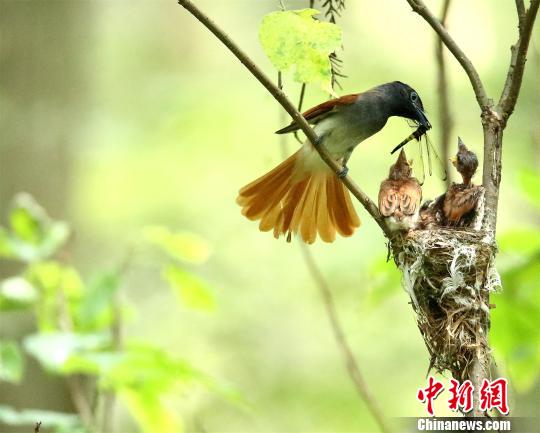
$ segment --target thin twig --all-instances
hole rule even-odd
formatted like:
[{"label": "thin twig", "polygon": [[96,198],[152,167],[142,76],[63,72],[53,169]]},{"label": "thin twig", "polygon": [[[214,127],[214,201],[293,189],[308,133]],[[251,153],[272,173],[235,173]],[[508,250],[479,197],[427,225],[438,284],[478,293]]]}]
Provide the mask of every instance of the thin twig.
[{"label": "thin twig", "polygon": [[441,23],[437,17],[435,17],[422,0],[407,0],[413,11],[422,16],[438,35],[446,46],[451,52],[464,69],[472,85],[477,100],[480,107],[483,112],[489,110],[492,104],[487,95],[481,79],[476,69],[470,60],[454,40]]},{"label": "thin twig", "polygon": [[302,112],[302,110],[305,94],[306,87],[306,83],[302,83],[300,93],[298,105],[298,108],[297,108],[299,112]]},{"label": "thin twig", "polygon": [[345,360],[348,372],[353,382],[358,393],[366,405],[376,421],[381,431],[385,433],[390,431],[389,427],[383,414],[370,391],[358,366],[355,356],[348,343],[341,326],[332,293],[325,279],[309,251],[307,245],[301,243],[303,256],[311,274],[320,290],[335,339],[342,353]]},{"label": "thin twig", "polygon": [[[449,174],[453,171],[449,160],[451,155],[450,144],[450,139],[453,127],[453,119],[450,107],[447,71],[442,40],[437,37],[435,50],[437,65],[437,85],[439,100],[439,111],[440,133],[441,146],[443,150],[443,156],[446,167],[447,176],[446,181],[448,187],[451,183],[451,179]],[[441,13],[440,20],[441,24],[446,28],[446,22],[451,0],[444,0]]]},{"label": "thin twig", "polygon": [[[283,91],[279,90],[260,68],[252,61],[250,57],[246,54],[207,16],[202,12],[189,0],[178,0],[178,3],[191,13],[198,20],[226,46],[246,67],[259,82],[263,85],[291,116],[305,134],[323,160],[337,175],[341,172],[342,168],[339,163],[335,161],[321,143],[319,139],[302,115],[298,112],[293,104],[289,100]],[[382,217],[376,205],[356,184],[348,175],[340,179],[349,190],[360,202],[380,227],[388,238],[392,238],[392,234]]]},{"label": "thin twig", "polygon": [[[304,101],[305,94],[306,88],[306,83],[302,83],[300,91],[298,106],[297,110],[298,110],[301,114]],[[302,144],[302,141],[299,136],[298,131],[294,131],[294,136],[297,141]]]},{"label": "thin twig", "polygon": [[84,384],[82,382],[83,376],[78,374],[73,374],[66,377],[66,381],[70,395],[72,401],[84,426],[91,429],[93,422],[93,415]]},{"label": "thin twig", "polygon": [[[498,106],[503,117],[506,121],[513,112],[520,90],[525,67],[527,53],[535,21],[540,4],[540,0],[531,0],[530,7],[525,13],[523,19],[520,18],[520,32],[518,40],[511,48],[511,60],[505,83]],[[522,7],[518,6],[518,15]],[[517,0],[516,4],[522,3]]]}]

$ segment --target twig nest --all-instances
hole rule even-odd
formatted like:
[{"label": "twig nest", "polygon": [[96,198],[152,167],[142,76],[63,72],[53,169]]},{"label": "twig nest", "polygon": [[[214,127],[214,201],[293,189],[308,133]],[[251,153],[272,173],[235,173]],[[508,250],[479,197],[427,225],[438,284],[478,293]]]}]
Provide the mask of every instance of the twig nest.
[{"label": "twig nest", "polygon": [[496,248],[492,234],[468,229],[437,228],[429,230],[412,230],[405,236],[392,241],[395,262],[402,272],[402,285],[410,296],[418,326],[422,334],[431,357],[430,366],[440,373],[447,369],[457,378],[463,381],[474,357],[480,353],[485,353],[488,347],[486,337],[489,326],[489,292],[498,290],[500,286],[500,279],[494,266],[494,259]]}]

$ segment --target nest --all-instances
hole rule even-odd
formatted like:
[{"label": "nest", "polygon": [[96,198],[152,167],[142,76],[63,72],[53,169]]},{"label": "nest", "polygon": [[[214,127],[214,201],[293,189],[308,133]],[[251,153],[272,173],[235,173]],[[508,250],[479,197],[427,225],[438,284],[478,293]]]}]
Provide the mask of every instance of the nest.
[{"label": "nest", "polygon": [[500,279],[494,266],[495,244],[493,238],[480,231],[468,229],[436,228],[428,230],[414,230],[409,232],[406,237],[393,241],[392,246],[395,261],[403,275],[403,286],[410,296],[418,325],[430,355],[430,367],[441,373],[445,370],[450,371],[457,380],[464,380],[473,360],[478,353],[488,353],[487,334],[489,327],[489,293],[500,289]]}]

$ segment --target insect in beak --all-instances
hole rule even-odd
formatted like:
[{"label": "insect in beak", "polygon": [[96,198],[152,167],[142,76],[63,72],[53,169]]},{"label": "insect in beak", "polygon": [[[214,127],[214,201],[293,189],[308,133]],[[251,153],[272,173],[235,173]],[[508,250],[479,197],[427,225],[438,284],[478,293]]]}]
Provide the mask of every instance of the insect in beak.
[{"label": "insect in beak", "polygon": [[[428,121],[429,128],[424,127],[422,124],[409,136],[394,148],[391,152],[391,154],[393,154],[404,146],[409,142],[414,139],[419,140],[421,136],[425,134],[430,127],[431,129],[431,126]],[[427,122],[427,117],[426,120]]]}]

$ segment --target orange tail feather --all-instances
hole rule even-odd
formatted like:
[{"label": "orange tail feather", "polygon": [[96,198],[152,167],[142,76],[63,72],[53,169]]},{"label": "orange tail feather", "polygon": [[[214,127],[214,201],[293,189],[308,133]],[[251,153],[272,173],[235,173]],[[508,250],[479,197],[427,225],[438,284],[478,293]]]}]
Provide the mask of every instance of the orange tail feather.
[{"label": "orange tail feather", "polygon": [[312,243],[316,240],[317,232],[323,241],[330,242],[335,241],[336,231],[343,236],[350,236],[361,223],[352,204],[349,193],[341,182],[330,169],[322,165],[312,170],[305,170],[303,158],[305,158],[304,150],[300,150],[269,172],[241,189],[236,202],[242,207],[242,214],[251,220],[260,220],[259,227],[261,231],[273,231],[276,238],[284,234],[289,242],[291,237],[299,232],[304,242]]}]

